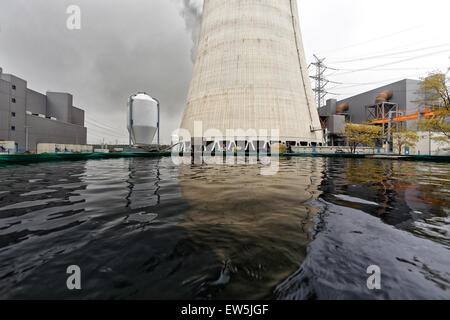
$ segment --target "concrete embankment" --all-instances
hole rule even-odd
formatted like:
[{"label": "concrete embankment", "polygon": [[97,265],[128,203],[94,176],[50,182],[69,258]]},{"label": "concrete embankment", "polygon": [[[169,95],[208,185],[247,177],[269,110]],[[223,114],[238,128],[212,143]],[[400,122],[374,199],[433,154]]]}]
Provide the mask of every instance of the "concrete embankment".
[{"label": "concrete embankment", "polygon": [[[52,161],[65,161],[88,160],[95,160],[121,158],[149,158],[168,157],[172,155],[171,152],[151,152],[147,153],[75,153],[41,154],[26,154],[0,155],[0,165],[23,164]],[[392,160],[417,161],[450,162],[450,156],[438,156],[414,155],[406,156],[383,154],[376,155],[372,154],[328,153],[330,154],[320,153],[284,153],[278,155],[281,157],[317,157],[340,158],[356,158],[360,159],[364,158],[369,159]],[[233,153],[227,153],[226,156],[242,156],[241,154]],[[256,156],[259,154],[253,153],[246,153],[245,156]]]}]

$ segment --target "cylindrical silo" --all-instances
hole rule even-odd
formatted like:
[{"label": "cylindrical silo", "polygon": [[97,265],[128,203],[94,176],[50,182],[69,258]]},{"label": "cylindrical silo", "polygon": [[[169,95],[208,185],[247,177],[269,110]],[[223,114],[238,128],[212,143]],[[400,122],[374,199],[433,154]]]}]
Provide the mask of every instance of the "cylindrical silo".
[{"label": "cylindrical silo", "polygon": [[194,121],[202,121],[203,133],[209,129],[217,129],[225,135],[227,129],[238,130],[264,130],[278,129],[282,141],[317,143],[323,143],[323,135],[316,106],[314,100],[306,64],[299,24],[297,4],[297,0],[204,0],[203,12],[199,42],[188,98],[181,125],[181,129],[187,129],[194,138]]},{"label": "cylindrical silo", "polygon": [[148,145],[152,144],[154,138],[158,128],[158,101],[145,93],[141,92],[130,97],[128,107],[127,126],[133,145]]}]

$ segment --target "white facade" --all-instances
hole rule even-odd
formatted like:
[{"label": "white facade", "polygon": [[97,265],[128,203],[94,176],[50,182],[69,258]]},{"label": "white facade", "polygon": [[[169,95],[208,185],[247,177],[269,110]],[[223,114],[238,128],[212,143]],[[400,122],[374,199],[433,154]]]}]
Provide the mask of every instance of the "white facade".
[{"label": "white facade", "polygon": [[13,154],[16,152],[16,148],[15,143],[14,141],[0,141],[0,154]]},{"label": "white facade", "polygon": [[225,137],[227,129],[238,130],[266,130],[279,129],[280,141],[288,141],[315,143],[323,143],[323,135],[309,79],[299,24],[296,0],[205,0],[198,49],[186,106],[180,128],[189,130],[192,137],[200,135],[194,131],[194,121],[201,121],[203,129],[202,138],[208,129],[218,129]]},{"label": "white facade", "polygon": [[93,151],[93,146],[87,145],[81,145],[65,144],[43,143],[38,143],[37,146],[37,152],[38,154],[47,153],[92,153]]},{"label": "white facade", "polygon": [[[450,156],[450,144],[447,139],[447,142],[443,141],[436,141],[436,138],[442,138],[446,136],[442,135],[444,134],[423,132],[418,132],[419,140],[415,146],[410,149],[410,154],[415,155],[433,155]],[[395,145],[394,146],[394,152],[396,152]],[[402,150],[403,153],[406,150]]]},{"label": "white facade", "polygon": [[127,120],[129,133],[130,131],[131,133],[133,145],[149,145],[152,143],[157,131],[158,113],[158,102],[148,95],[144,93],[139,93],[132,97],[132,125],[130,128],[130,110],[128,110],[128,115]]}]

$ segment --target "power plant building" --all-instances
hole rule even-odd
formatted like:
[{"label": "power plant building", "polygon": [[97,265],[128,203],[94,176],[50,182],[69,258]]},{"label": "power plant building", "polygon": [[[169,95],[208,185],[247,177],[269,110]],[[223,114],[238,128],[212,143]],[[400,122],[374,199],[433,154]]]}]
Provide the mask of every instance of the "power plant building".
[{"label": "power plant building", "polygon": [[[323,134],[309,79],[299,23],[297,4],[297,0],[204,0],[200,35],[195,63],[186,106],[180,128],[188,130],[192,137],[206,139],[205,133],[210,129],[217,129],[226,137],[227,130],[244,130],[241,132],[267,130],[269,137],[273,128],[279,130],[279,140],[290,145],[322,145]],[[199,133],[194,130],[195,121],[201,121],[203,130]],[[236,141],[249,137],[235,136]]]},{"label": "power plant building", "polygon": [[48,92],[45,95],[27,88],[27,81],[13,75],[3,73],[0,68],[0,141],[7,141],[13,144],[14,152],[32,151],[36,151],[38,143],[50,143],[80,145],[85,145],[87,140],[87,130],[84,123],[85,118],[84,111],[73,106],[73,97],[70,93]]},{"label": "power plant building", "polygon": [[[346,121],[357,124],[369,123],[373,121],[388,121],[390,117],[395,118],[408,115],[413,115],[419,113],[417,100],[421,99],[417,92],[421,81],[409,79],[399,81],[361,93],[341,100],[331,99],[327,100],[326,105],[319,108],[319,113],[322,125],[326,130],[326,136],[327,144],[331,146],[342,146],[346,144],[345,139],[340,135],[343,133]],[[415,124],[415,121],[404,121],[404,124],[409,127]]]},{"label": "power plant building", "polygon": [[[420,80],[404,79],[363,93],[340,100],[332,99],[327,100],[326,105],[319,108],[319,113],[326,138],[326,144],[329,146],[345,146],[346,142],[342,134],[344,131],[345,123],[350,122],[356,124],[361,124],[368,123],[374,125],[383,126],[385,134],[388,135],[389,127],[394,128],[398,127],[407,128],[411,130],[417,130],[417,121],[424,118],[431,116],[432,112],[425,107],[420,107],[418,102],[423,98],[418,92],[420,85]],[[433,137],[441,137],[443,134],[417,131],[419,141],[413,147],[405,146],[401,152],[405,154],[428,155],[448,155],[450,151],[450,147],[449,143],[434,141]],[[391,151],[397,152],[397,148]],[[394,142],[391,147],[395,148]],[[390,147],[386,145],[387,150]]]}]

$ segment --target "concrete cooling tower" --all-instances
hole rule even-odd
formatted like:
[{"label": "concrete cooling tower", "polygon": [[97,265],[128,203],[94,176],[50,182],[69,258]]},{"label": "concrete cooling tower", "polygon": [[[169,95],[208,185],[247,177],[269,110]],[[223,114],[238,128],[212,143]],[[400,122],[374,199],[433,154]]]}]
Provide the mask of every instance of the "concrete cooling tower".
[{"label": "concrete cooling tower", "polygon": [[181,128],[187,129],[194,138],[194,121],[202,121],[203,135],[207,129],[219,129],[225,137],[227,129],[257,130],[264,129],[270,133],[272,129],[279,129],[280,141],[301,144],[322,144],[323,138],[320,122],[309,79],[299,23],[297,4],[297,0],[204,0],[200,35],[194,68]]}]

